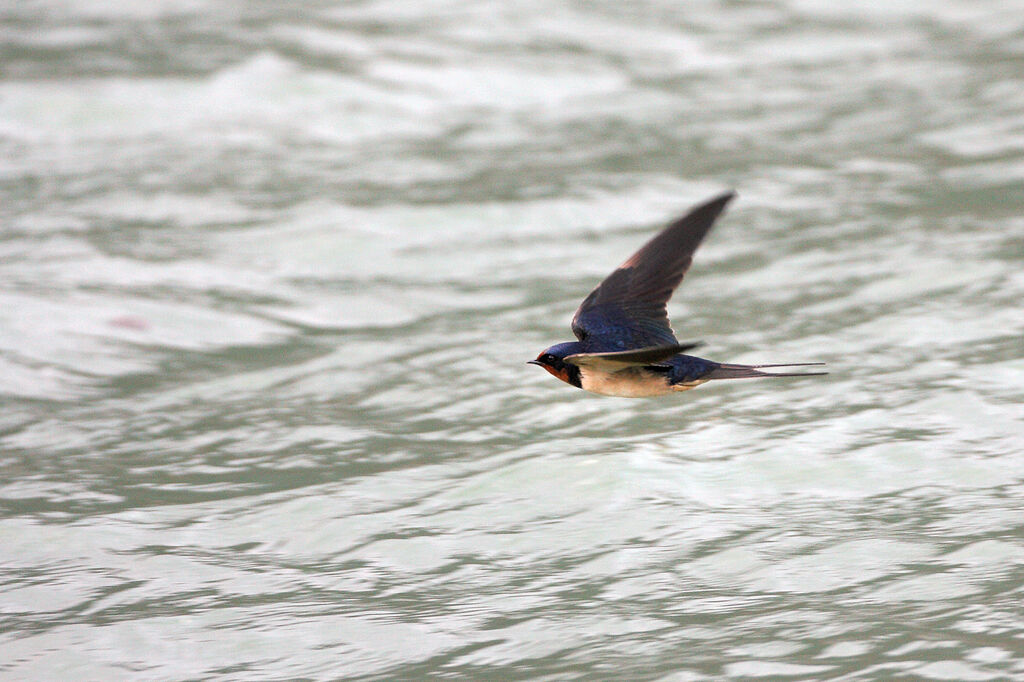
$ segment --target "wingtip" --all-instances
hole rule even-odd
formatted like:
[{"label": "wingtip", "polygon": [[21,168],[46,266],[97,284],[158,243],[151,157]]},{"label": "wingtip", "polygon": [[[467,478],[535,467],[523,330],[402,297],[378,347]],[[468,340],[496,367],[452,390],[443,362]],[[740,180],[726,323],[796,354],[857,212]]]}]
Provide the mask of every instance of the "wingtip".
[{"label": "wingtip", "polygon": [[716,214],[724,210],[726,206],[734,200],[739,194],[733,189],[729,189],[713,197],[697,207],[694,211],[712,209],[716,211]]}]

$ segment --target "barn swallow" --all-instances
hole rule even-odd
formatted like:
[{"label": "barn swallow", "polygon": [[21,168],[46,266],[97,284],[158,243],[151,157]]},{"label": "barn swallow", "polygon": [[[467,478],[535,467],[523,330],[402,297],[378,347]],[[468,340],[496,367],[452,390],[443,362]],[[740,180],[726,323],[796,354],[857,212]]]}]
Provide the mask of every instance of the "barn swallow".
[{"label": "barn swallow", "polygon": [[691,264],[694,253],[735,193],[728,192],[697,207],[667,226],[599,284],[583,301],[574,315],[571,327],[578,341],[555,344],[528,363],[539,365],[555,377],[574,386],[597,394],[626,397],[647,397],[688,390],[714,379],[808,376],[823,375],[827,372],[767,372],[763,369],[823,365],[819,362],[750,365],[721,363],[685,354],[702,343],[679,343],[670,326],[666,305]]}]

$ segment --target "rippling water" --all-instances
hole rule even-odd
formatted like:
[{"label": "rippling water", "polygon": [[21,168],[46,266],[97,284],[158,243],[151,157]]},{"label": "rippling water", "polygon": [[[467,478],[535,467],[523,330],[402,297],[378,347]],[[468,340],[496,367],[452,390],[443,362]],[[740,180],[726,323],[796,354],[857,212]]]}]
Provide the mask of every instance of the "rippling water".
[{"label": "rippling water", "polygon": [[[1024,50],[1024,11],[1019,1],[863,2],[427,3],[113,2],[38,0],[0,9],[0,677],[12,679],[685,679],[758,678],[982,680],[1024,678]],[[770,382],[722,382],[658,401],[603,398],[575,391],[523,362],[569,334],[568,318],[590,288],[669,218],[726,187],[741,194],[702,250],[670,309],[680,338],[706,340],[706,356],[736,362],[826,360],[830,377]]]}]

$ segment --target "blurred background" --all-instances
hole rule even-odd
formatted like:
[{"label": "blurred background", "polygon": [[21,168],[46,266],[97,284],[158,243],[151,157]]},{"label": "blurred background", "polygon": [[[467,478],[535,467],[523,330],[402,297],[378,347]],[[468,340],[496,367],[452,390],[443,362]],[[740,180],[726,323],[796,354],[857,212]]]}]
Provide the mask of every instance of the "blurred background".
[{"label": "blurred background", "polygon": [[[688,679],[757,678],[990,680],[1024,676],[1024,414],[1024,5],[1015,0],[837,3],[826,0],[651,2],[342,2],[21,0],[0,10],[0,679]],[[706,243],[669,308],[679,339],[707,341],[701,355],[727,362],[827,361],[830,377],[719,383],[655,401],[588,396],[523,363],[554,342],[570,340],[570,315],[592,286],[671,218],[728,187],[740,195]]]}]

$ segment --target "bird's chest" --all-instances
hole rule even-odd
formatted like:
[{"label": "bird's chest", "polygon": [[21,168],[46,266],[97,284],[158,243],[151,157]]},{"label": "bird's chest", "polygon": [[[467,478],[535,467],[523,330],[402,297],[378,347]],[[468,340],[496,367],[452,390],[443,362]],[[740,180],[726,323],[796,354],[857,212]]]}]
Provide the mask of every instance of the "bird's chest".
[{"label": "bird's chest", "polygon": [[625,397],[645,397],[663,395],[673,390],[664,374],[652,372],[639,367],[627,369],[616,372],[607,372],[581,367],[580,372],[581,387],[585,390],[602,395]]}]

